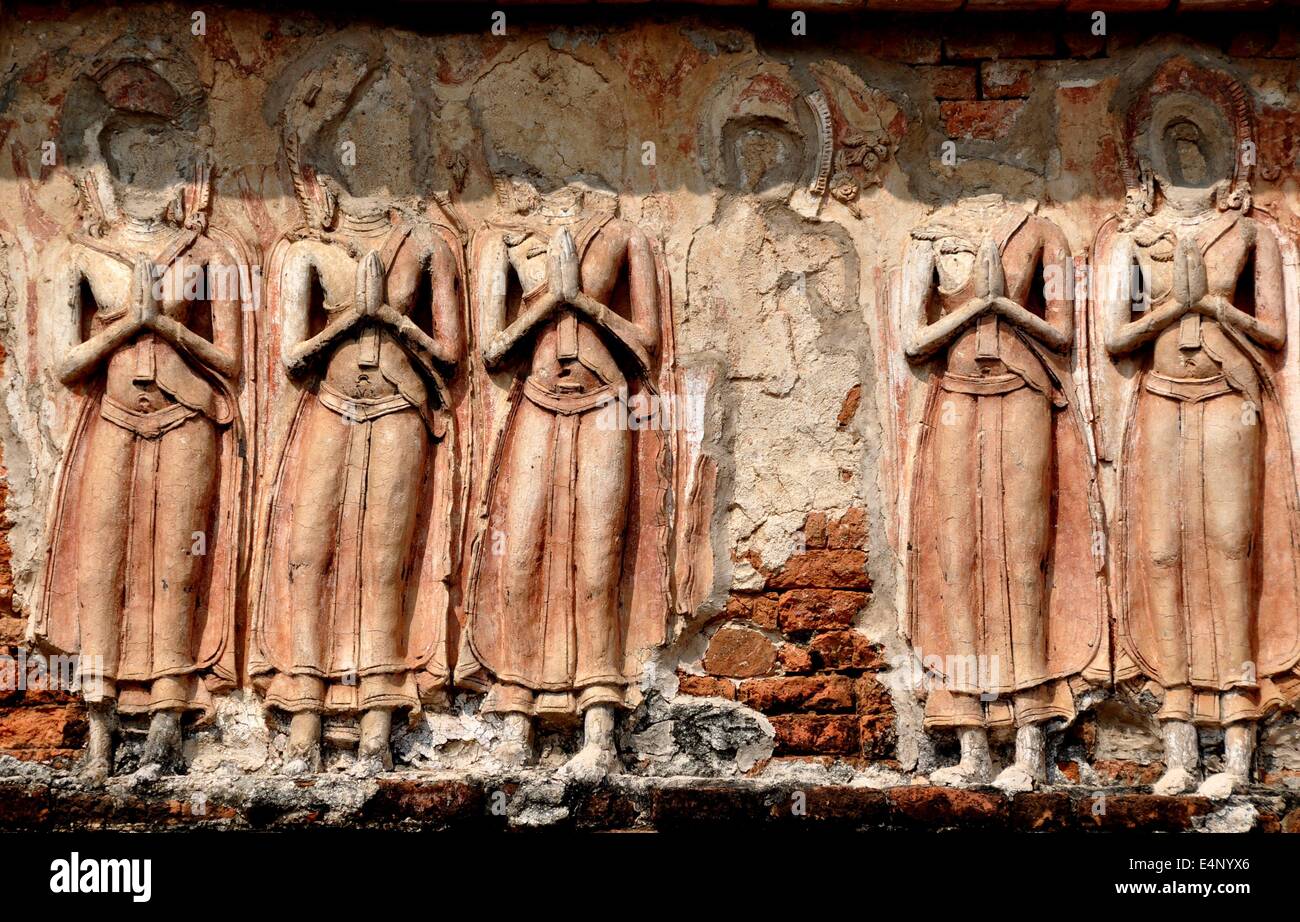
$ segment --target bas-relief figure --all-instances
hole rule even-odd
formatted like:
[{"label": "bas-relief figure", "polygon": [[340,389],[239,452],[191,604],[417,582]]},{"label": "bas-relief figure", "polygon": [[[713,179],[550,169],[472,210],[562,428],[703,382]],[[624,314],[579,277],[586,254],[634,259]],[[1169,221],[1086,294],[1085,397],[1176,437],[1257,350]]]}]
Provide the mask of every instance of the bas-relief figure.
[{"label": "bas-relief figure", "polygon": [[1200,758],[1197,726],[1225,730],[1225,769],[1205,780],[1201,792],[1221,797],[1250,780],[1256,722],[1300,696],[1300,578],[1300,540],[1293,449],[1285,414],[1291,370],[1282,363],[1288,312],[1296,309],[1293,291],[1284,278],[1279,241],[1272,223],[1252,212],[1249,179],[1253,123],[1245,91],[1230,77],[1175,59],[1163,65],[1127,115],[1125,172],[1130,186],[1127,210],[1103,229],[1097,241],[1097,328],[1114,366],[1098,376],[1103,439],[1118,465],[1110,572],[1116,615],[1116,681],[1145,676],[1163,699],[1157,714],[1164,737],[1166,772],[1154,787],[1158,793],[1180,793],[1196,787]]},{"label": "bas-relief figure", "polygon": [[1105,679],[1104,604],[1094,548],[1100,528],[1088,439],[1070,373],[1076,340],[1071,291],[1073,268],[1066,239],[1050,221],[992,194],[971,194],[938,211],[914,231],[904,264],[903,301],[915,330],[905,352],[911,363],[933,363],[913,464],[908,550],[907,619],[911,643],[927,671],[924,727],[957,730],[961,760],[930,775],[937,784],[985,783],[991,776],[988,732],[1014,727],[1016,759],[993,782],[1006,790],[1026,790],[1045,778],[1044,725],[1075,717],[1074,693],[1086,679]]},{"label": "bas-relief figure", "polygon": [[646,417],[671,368],[671,324],[666,273],[656,249],[642,231],[617,216],[615,198],[577,181],[542,192],[535,180],[517,176],[496,180],[502,214],[477,234],[473,246],[475,336],[483,367],[481,414],[475,425],[486,435],[486,477],[466,599],[466,635],[456,673],[461,685],[488,688],[482,710],[503,715],[508,743],[500,755],[520,765],[531,760],[533,723],[582,719],[583,745],[562,772],[588,780],[618,769],[614,734],[616,713],[637,703],[641,656],[664,639],[669,607],[666,552],[670,453],[665,431]]},{"label": "bas-relief figure", "polygon": [[51,302],[43,306],[54,329],[57,379],[80,397],[77,413],[54,488],[43,577],[29,631],[41,649],[78,656],[77,677],[89,709],[89,747],[83,771],[92,782],[111,773],[116,715],[151,715],[140,771],[158,773],[179,763],[182,714],[211,715],[213,694],[235,688],[235,598],[240,559],[248,446],[241,416],[240,384],[252,329],[252,311],[243,311],[251,271],[248,255],[235,239],[207,227],[212,171],[203,156],[202,95],[186,60],[149,50],[128,40],[102,52],[69,94],[69,124],[85,168],[77,171],[85,231],[72,235]]},{"label": "bas-relief figure", "polygon": [[[341,170],[336,175],[303,162],[304,143],[292,118],[285,127],[285,156],[304,221],[272,251],[268,266],[267,312],[279,323],[279,357],[288,386],[279,401],[286,422],[264,469],[253,572],[251,669],[268,706],[291,715],[285,770],[291,774],[320,768],[323,716],[359,717],[357,775],[391,768],[390,731],[394,711],[418,712],[423,702],[445,702],[449,667],[447,628],[455,507],[455,423],[447,381],[463,357],[462,248],[455,218],[437,206],[422,215],[389,194],[353,195]],[[345,118],[354,74],[340,83],[327,76],[309,91],[315,119]],[[343,726],[337,737],[350,742],[350,727]]]}]

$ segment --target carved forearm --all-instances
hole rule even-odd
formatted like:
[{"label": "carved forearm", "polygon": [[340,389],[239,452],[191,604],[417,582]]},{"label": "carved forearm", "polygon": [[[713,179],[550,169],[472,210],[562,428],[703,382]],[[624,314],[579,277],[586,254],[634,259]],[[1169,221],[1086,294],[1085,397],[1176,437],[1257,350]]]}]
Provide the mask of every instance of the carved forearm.
[{"label": "carved forearm", "polygon": [[1257,318],[1238,309],[1222,296],[1210,295],[1198,304],[1198,311],[1212,317],[1222,324],[1234,327],[1259,344],[1269,349],[1279,349],[1285,342],[1285,330],[1267,325]]},{"label": "carved forearm", "polygon": [[201,363],[228,378],[234,378],[239,372],[240,360],[238,356],[221,348],[193,331],[172,317],[161,316],[150,326],[154,331],[178,348],[196,357]]},{"label": "carved forearm", "polygon": [[483,351],[484,360],[491,367],[497,364],[539,323],[551,314],[560,303],[551,293],[544,293],[536,305],[521,315],[505,329],[498,332],[491,339],[488,345]]},{"label": "carved forearm", "polygon": [[999,314],[1010,323],[1042,342],[1054,351],[1063,352],[1070,346],[1071,332],[1059,328],[1024,308],[1010,299],[1001,298],[996,300]]},{"label": "carved forearm", "polygon": [[1188,307],[1177,304],[1172,305],[1149,312],[1145,317],[1122,325],[1113,335],[1107,337],[1106,346],[1109,353],[1114,356],[1125,354],[1141,346],[1178,320],[1187,312]]},{"label": "carved forearm", "polygon": [[113,353],[139,331],[141,324],[129,313],[98,334],[74,347],[59,367],[58,376],[61,383],[70,385],[80,380],[95,369]]},{"label": "carved forearm", "polygon": [[298,343],[285,352],[282,363],[292,372],[299,371],[332,345],[334,341],[349,331],[361,318],[361,312],[355,307],[350,307],[315,336]]},{"label": "carved forearm", "polygon": [[608,333],[613,336],[635,357],[643,371],[648,371],[651,365],[648,348],[645,343],[646,336],[639,327],[609,308],[580,291],[573,300],[572,304]]},{"label": "carved forearm", "polygon": [[905,348],[905,355],[909,361],[918,362],[927,360],[951,341],[968,325],[988,309],[988,303],[979,301],[971,301],[957,310],[945,315],[933,323],[923,326]]}]

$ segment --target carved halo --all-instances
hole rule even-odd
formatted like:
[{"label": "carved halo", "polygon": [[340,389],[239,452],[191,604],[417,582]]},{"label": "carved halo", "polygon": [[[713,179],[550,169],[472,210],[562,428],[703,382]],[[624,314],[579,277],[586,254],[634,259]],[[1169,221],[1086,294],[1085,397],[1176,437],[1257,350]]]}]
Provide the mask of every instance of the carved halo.
[{"label": "carved halo", "polygon": [[[1245,87],[1227,73],[1196,65],[1182,57],[1174,57],[1162,63],[1126,115],[1122,165],[1130,221],[1149,214],[1154,210],[1156,181],[1167,182],[1209,181],[1217,184],[1215,203],[1221,210],[1238,209],[1249,211],[1251,204],[1251,180],[1255,158],[1243,155],[1256,143],[1252,107]],[[1202,153],[1209,180],[1191,180],[1178,174],[1179,168],[1169,162],[1165,150],[1166,141],[1175,135],[1197,146]]]},{"label": "carved halo", "polygon": [[131,35],[115,40],[86,62],[70,89],[65,105],[64,142],[67,162],[73,170],[85,230],[98,237],[123,214],[104,147],[108,134],[123,126],[138,123],[151,123],[181,137],[185,146],[201,151],[190,162],[189,175],[155,192],[173,197],[163,216],[173,223],[202,231],[206,228],[211,196],[210,129],[206,123],[205,95],[192,59],[165,40],[146,43]]}]

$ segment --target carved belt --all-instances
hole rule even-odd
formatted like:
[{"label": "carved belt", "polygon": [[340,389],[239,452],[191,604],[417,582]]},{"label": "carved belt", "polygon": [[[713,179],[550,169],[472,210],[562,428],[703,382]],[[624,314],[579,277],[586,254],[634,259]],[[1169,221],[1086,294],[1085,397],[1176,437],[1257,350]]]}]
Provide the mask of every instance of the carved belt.
[{"label": "carved belt", "polygon": [[946,371],[942,379],[942,386],[946,391],[981,396],[995,396],[1012,392],[1026,385],[1025,379],[1014,373],[990,376],[970,376]]},{"label": "carved belt", "polygon": [[105,395],[101,401],[101,416],[106,420],[141,437],[148,439],[155,439],[176,428],[192,417],[198,415],[198,411],[180,404],[172,404],[160,410],[148,412],[138,412]]},{"label": "carved belt", "polygon": [[1197,378],[1185,379],[1166,376],[1153,372],[1149,372],[1146,381],[1146,390],[1155,394],[1184,402],[1193,403],[1230,393],[1234,391],[1226,376],[1222,374],[1207,378]]},{"label": "carved belt", "polygon": [[545,409],[565,415],[578,414],[604,405],[616,397],[613,385],[606,384],[594,390],[572,391],[549,390],[530,377],[524,384],[524,394],[535,404]]},{"label": "carved belt", "polygon": [[355,422],[368,422],[391,413],[417,409],[406,397],[399,393],[384,397],[366,398],[349,397],[327,383],[322,381],[319,386],[317,396],[320,403],[337,414]]}]

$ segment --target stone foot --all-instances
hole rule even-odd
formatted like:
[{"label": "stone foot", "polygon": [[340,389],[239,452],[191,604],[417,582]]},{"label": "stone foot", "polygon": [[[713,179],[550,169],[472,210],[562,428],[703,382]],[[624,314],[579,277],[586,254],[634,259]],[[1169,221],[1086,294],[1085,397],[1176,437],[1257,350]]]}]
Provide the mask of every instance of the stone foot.
[{"label": "stone foot", "polygon": [[1005,769],[993,780],[992,785],[1007,794],[1019,793],[1032,791],[1035,786],[1035,779],[1034,774],[1029,767],[1019,763],[1015,763]]},{"label": "stone foot", "polygon": [[932,784],[953,787],[964,787],[983,784],[989,782],[989,770],[983,764],[967,762],[945,767],[932,772],[929,777]]},{"label": "stone foot", "polygon": [[581,750],[558,770],[557,776],[563,780],[589,784],[593,784],[612,774],[618,774],[618,762],[616,754],[612,749],[596,744],[585,744]]},{"label": "stone foot", "polygon": [[286,775],[295,776],[320,772],[322,762],[320,736],[321,732],[321,722],[320,715],[309,712],[303,712],[292,715],[288,745],[285,752],[285,762],[281,771]]},{"label": "stone foot", "polygon": [[1178,765],[1166,771],[1152,786],[1153,793],[1165,796],[1173,796],[1190,792],[1196,788],[1196,780],[1192,773]]},{"label": "stone foot", "polygon": [[81,763],[77,771],[77,776],[85,785],[93,787],[103,787],[111,773],[111,764],[109,759],[101,757],[87,756]]},{"label": "stone foot", "polygon": [[1231,771],[1224,771],[1212,775],[1205,779],[1197,790],[1197,794],[1216,800],[1221,800],[1227,798],[1244,787],[1247,782],[1243,776]]},{"label": "stone foot", "polygon": [[503,723],[502,740],[495,750],[495,757],[508,768],[521,768],[534,762],[534,749],[532,741],[532,721],[527,715],[519,713],[511,713],[504,716]]},{"label": "stone foot", "polygon": [[385,709],[372,709],[363,714],[360,725],[360,738],[357,758],[349,773],[354,777],[365,778],[371,777],[384,771],[391,771],[393,763],[389,742],[392,711]]},{"label": "stone foot", "polygon": [[98,703],[88,706],[89,736],[86,756],[78,768],[78,777],[86,784],[93,787],[100,787],[106,782],[112,771],[114,715],[111,709]]},{"label": "stone foot", "polygon": [[135,774],[139,780],[153,780],[170,771],[178,771],[184,768],[182,753],[181,713],[176,711],[158,711],[152,715],[150,725],[139,768]]}]

